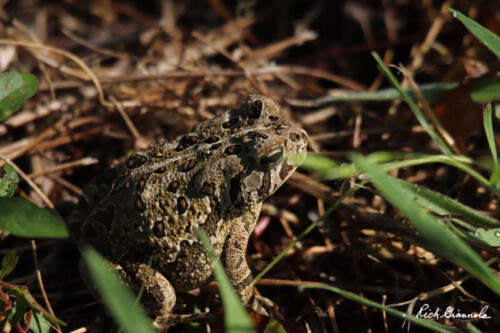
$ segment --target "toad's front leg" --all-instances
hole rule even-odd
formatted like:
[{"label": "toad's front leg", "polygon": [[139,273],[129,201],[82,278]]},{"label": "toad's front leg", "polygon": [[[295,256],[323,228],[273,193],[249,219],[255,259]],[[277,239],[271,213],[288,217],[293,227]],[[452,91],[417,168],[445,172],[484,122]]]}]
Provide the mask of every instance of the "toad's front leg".
[{"label": "toad's front leg", "polygon": [[258,297],[254,294],[254,290],[252,282],[252,275],[245,257],[247,248],[248,240],[255,226],[255,224],[260,213],[261,203],[256,208],[244,214],[241,218],[234,221],[228,236],[225,242],[223,256],[226,272],[231,282],[244,304],[249,305],[251,309],[259,313],[265,314],[269,313],[266,309],[274,308],[274,304],[269,300],[263,297]]},{"label": "toad's front leg", "polygon": [[253,230],[260,211],[261,204],[257,208],[247,212],[241,217],[234,220],[224,245],[223,254],[223,260],[228,277],[244,304],[248,304],[254,293],[252,282],[252,274],[250,270],[245,257],[249,238]]}]

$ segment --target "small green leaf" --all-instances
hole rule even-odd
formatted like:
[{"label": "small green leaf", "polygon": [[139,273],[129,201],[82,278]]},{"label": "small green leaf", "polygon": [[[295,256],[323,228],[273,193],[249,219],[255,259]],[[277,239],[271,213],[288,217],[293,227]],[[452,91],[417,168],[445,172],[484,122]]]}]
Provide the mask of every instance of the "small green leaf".
[{"label": "small green leaf", "polygon": [[496,247],[500,247],[500,228],[496,228],[487,230],[480,228],[479,228],[472,233],[468,234],[473,237],[473,238],[490,246]]},{"label": "small green leaf", "polygon": [[19,181],[19,177],[14,169],[11,165],[6,164],[0,171],[0,197],[11,197],[14,193],[16,189],[17,185]]},{"label": "small green leaf", "polygon": [[24,102],[32,96],[38,90],[38,80],[36,76],[28,73],[6,72],[0,74],[0,123],[6,119],[14,112],[18,110]]},{"label": "small green leaf", "polygon": [[9,291],[9,294],[14,294],[15,296],[15,301],[13,302],[13,306],[10,313],[8,317],[8,322],[14,325],[23,321],[25,313],[29,310],[29,305],[27,301],[22,295],[18,295],[17,290],[15,289]]},{"label": "small green leaf", "polygon": [[245,310],[239,298],[229,280],[222,265],[214,254],[214,251],[209,239],[203,229],[198,229],[196,234],[203,244],[208,254],[211,259],[214,270],[214,274],[218,284],[224,308],[224,312],[226,331],[233,333],[254,332],[252,322],[249,316]]},{"label": "small green leaf", "polygon": [[9,291],[9,293],[15,294],[16,298],[16,307],[21,304],[23,308],[22,317],[23,319],[25,311],[28,307],[40,313],[50,322],[55,325],[67,326],[67,324],[61,320],[53,316],[41,306],[31,294],[26,286],[19,286]]},{"label": "small green leaf", "polygon": [[482,26],[473,20],[462,14],[458,11],[451,8],[448,9],[454,14],[452,15],[464,24],[466,28],[498,57],[500,58],[500,38],[495,34]]},{"label": "small green leaf", "polygon": [[10,250],[2,259],[2,267],[0,273],[0,280],[2,280],[12,272],[16,266],[19,258],[15,252],[11,251]]},{"label": "small green leaf", "polygon": [[280,322],[279,322],[273,318],[271,318],[266,326],[264,330],[264,333],[286,333],[286,331]]},{"label": "small green leaf", "polygon": [[44,318],[42,314],[39,313],[34,311],[33,314],[29,327],[32,332],[37,333],[49,333],[51,327],[48,321]]},{"label": "small green leaf", "polygon": [[0,197],[0,230],[6,231],[16,236],[34,238],[64,238],[68,237],[68,232],[64,223],[47,209],[41,208],[27,200],[19,197],[5,198],[7,197]]},{"label": "small green leaf", "polygon": [[94,249],[88,248],[83,251],[83,257],[86,263],[93,281],[116,322],[124,332],[133,333],[137,332],[154,333],[150,320],[145,313],[141,306],[135,303],[135,298],[132,292],[121,282],[119,277],[112,270],[108,262],[97,252]]}]

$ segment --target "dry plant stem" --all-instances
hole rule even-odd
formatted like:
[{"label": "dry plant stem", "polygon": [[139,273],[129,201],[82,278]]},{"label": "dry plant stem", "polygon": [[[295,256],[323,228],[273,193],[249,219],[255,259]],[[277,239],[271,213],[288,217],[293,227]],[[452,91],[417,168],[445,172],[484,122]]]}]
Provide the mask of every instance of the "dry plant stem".
[{"label": "dry plant stem", "polygon": [[109,126],[104,125],[102,126],[98,126],[81,132],[59,137],[51,141],[42,142],[36,147],[34,147],[27,152],[31,153],[35,153],[35,152],[49,149],[57,147],[66,144],[77,141],[87,139],[91,136],[101,133]]},{"label": "dry plant stem", "polygon": [[96,88],[99,98],[101,104],[108,107],[112,107],[113,105],[104,99],[104,95],[101,84],[98,78],[93,72],[80,58],[69,52],[56,48],[44,45],[40,45],[35,43],[22,41],[17,41],[5,39],[0,39],[0,44],[22,46],[30,48],[34,48],[43,49],[60,55],[70,59],[80,66],[89,76],[93,82]]},{"label": "dry plant stem", "polygon": [[[31,245],[33,252],[34,262],[36,274],[39,286],[43,297],[49,312],[54,317],[56,317],[52,307],[50,303],[46,292],[44,286],[41,273],[38,264],[38,260],[36,248],[36,244],[35,240],[31,240]],[[62,333],[62,331],[59,325],[57,323],[56,328],[57,332]]]},{"label": "dry plant stem", "polygon": [[[386,29],[388,38],[390,42],[396,42],[398,38],[397,20],[394,12],[387,2],[389,1],[383,1],[384,11],[384,22]],[[368,89],[368,91],[376,91],[380,86],[385,78],[385,76],[380,70],[377,76]],[[385,64],[389,64],[393,61],[395,52],[394,53],[394,48],[389,48],[385,50],[382,58]]]},{"label": "dry plant stem", "polygon": [[14,163],[7,157],[1,154],[0,155],[0,159],[4,160],[7,164],[11,165],[15,170],[28,184],[41,198],[44,203],[48,207],[52,210],[54,209],[54,205],[43,192],[25,173]]},{"label": "dry plant stem", "polygon": [[266,95],[266,89],[257,81],[253,78],[250,72],[246,68],[243,64],[235,60],[226,50],[214,45],[202,35],[198,31],[193,31],[192,36],[202,42],[211,47],[229,60],[234,63],[243,70],[243,72],[252,85],[258,90],[260,94]]},{"label": "dry plant stem", "polygon": [[81,166],[86,166],[98,163],[98,160],[92,157],[86,157],[81,159],[58,165],[52,168],[35,173],[29,174],[28,177],[32,179],[33,178],[39,177],[45,175],[57,172],[62,170],[76,167]]},{"label": "dry plant stem", "polygon": [[416,49],[416,54],[414,54],[412,62],[409,67],[409,71],[413,72],[422,66],[423,60],[424,55],[430,50],[443,26],[447,19],[449,19],[451,15],[447,8],[452,7],[453,0],[449,0],[444,2],[440,8],[439,16],[435,17],[423,43]]},{"label": "dry plant stem", "polygon": [[357,91],[365,91],[366,87],[363,85],[351,80],[338,75],[321,70],[320,69],[294,65],[295,66],[284,65],[286,66],[280,66],[277,68],[285,72],[289,72],[293,74],[299,74],[313,77],[322,79],[336,83],[350,89]]},{"label": "dry plant stem", "polygon": [[[28,36],[37,44],[41,46],[43,45],[42,40],[29,29],[28,27],[18,20],[14,18],[12,21],[13,26],[20,30]],[[52,81],[51,80],[50,75],[46,69],[45,65],[37,58],[36,58],[40,69],[49,87],[51,95],[51,99],[54,100],[56,99],[55,90],[53,87]]]},{"label": "dry plant stem", "polygon": [[48,175],[48,177],[57,183],[66,188],[74,193],[79,196],[83,195],[83,190],[75,185],[69,182],[63,178],[59,176],[55,175]]},{"label": "dry plant stem", "polygon": [[[443,3],[440,9],[440,14],[434,19],[432,24],[427,33],[424,42],[419,46],[415,46],[412,51],[413,59],[411,63],[408,67],[408,70],[411,76],[422,65],[424,56],[431,48],[432,44],[433,44],[446,20],[450,15],[448,8],[452,6],[453,0],[448,0]],[[402,102],[401,100],[395,100],[392,105],[389,111],[390,114],[394,114],[396,109]],[[405,77],[401,82],[401,86],[406,89],[408,82]]]},{"label": "dry plant stem", "polygon": [[136,140],[140,139],[141,136],[137,129],[119,102],[114,96],[110,96],[110,99],[115,106],[125,122],[130,131]]},{"label": "dry plant stem", "polygon": [[[384,329],[385,333],[386,333],[390,332],[388,331],[387,318],[387,314],[385,308],[382,310],[382,317],[384,325]],[[386,306],[387,296],[386,295],[382,295],[382,304],[384,307]]]},{"label": "dry plant stem", "polygon": [[129,60],[133,59],[134,60],[141,60],[133,56],[105,49],[98,47],[78,36],[72,33],[70,30],[63,28],[62,33],[69,38],[79,44],[97,53],[99,53],[105,56],[110,57]]},{"label": "dry plant stem", "polygon": [[317,35],[312,31],[307,30],[296,33],[296,35],[283,40],[279,41],[268,46],[263,47],[250,52],[249,57],[253,59],[260,58],[269,58],[281,54],[284,50],[297,45],[300,45],[308,41],[316,39]]},{"label": "dry plant stem", "polygon": [[331,300],[328,299],[327,302],[327,312],[330,320],[330,324],[333,332],[335,333],[339,333],[340,332],[336,319],[335,309],[334,305]]},{"label": "dry plant stem", "polygon": [[[301,66],[286,66],[272,66],[255,69],[248,69],[246,72],[241,70],[198,71],[191,71],[179,70],[156,74],[134,74],[126,76],[113,77],[109,76],[103,76],[99,77],[99,81],[103,84],[117,84],[141,81],[181,78],[195,78],[215,76],[223,76],[234,77],[250,75],[273,74],[291,74],[309,76],[333,82],[356,91],[364,91],[366,87],[356,82],[334,74],[324,71],[318,69]],[[53,83],[54,89],[68,89],[82,87],[85,83],[78,81],[58,81]],[[41,83],[39,90],[46,90],[50,88]]]},{"label": "dry plant stem", "polygon": [[88,329],[85,327],[81,327],[81,328],[74,330],[68,333],[84,333],[88,332]]},{"label": "dry plant stem", "polygon": [[[53,126],[47,129],[36,137],[22,139],[0,148],[0,153],[5,155],[12,159],[18,158],[27,152],[40,151],[47,147],[52,147],[86,138],[85,134],[92,135],[100,131],[107,126],[98,126],[91,128],[85,132],[81,133],[76,133],[72,135],[66,135],[55,139],[51,142],[45,142],[43,141],[65,131],[59,130],[68,120],[63,118]],[[85,118],[80,118],[70,121],[66,128],[70,130],[73,130],[84,125],[95,123],[99,121],[100,117],[83,117]],[[3,161],[0,161],[0,166],[3,166]]]},{"label": "dry plant stem", "polygon": [[[32,139],[26,140],[26,144],[22,145],[21,147],[17,147],[15,144],[10,146],[15,149],[8,149],[11,147],[5,147],[0,150],[0,154],[8,154],[11,159],[14,159],[18,157],[23,155],[23,154],[39,144],[44,140],[53,136],[59,132],[55,129],[60,127],[67,121],[63,118],[56,123],[53,127],[46,130],[36,137]],[[41,148],[38,146],[39,150]]]},{"label": "dry plant stem", "polygon": [[410,74],[404,67],[400,69],[408,83],[409,83],[410,87],[417,97],[422,106],[424,113],[434,126],[439,134],[452,150],[454,154],[459,155],[461,154],[455,144],[455,140],[453,138],[440,123],[438,119],[432,110],[429,104],[421,92]]}]

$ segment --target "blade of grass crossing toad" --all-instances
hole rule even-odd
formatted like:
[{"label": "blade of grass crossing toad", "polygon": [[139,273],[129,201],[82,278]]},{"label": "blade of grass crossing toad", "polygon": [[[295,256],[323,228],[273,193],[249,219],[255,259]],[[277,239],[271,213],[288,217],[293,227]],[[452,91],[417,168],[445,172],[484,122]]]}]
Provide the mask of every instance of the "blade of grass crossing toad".
[{"label": "blade of grass crossing toad", "polygon": [[150,320],[139,305],[135,303],[135,299],[132,292],[122,284],[119,278],[112,270],[110,266],[98,252],[90,248],[83,250],[83,256],[93,280],[104,302],[110,311],[116,322],[124,332],[131,333],[139,332],[150,333],[155,333],[150,323]]},{"label": "blade of grass crossing toad", "polygon": [[347,299],[357,302],[361,304],[375,308],[386,312],[393,316],[409,321],[415,324],[432,330],[437,332],[444,333],[458,333],[463,331],[452,328],[431,320],[421,318],[414,315],[408,314],[394,309],[394,308],[382,305],[368,299],[359,296],[353,293],[331,286],[312,284],[304,284],[299,287],[299,289],[318,289],[327,290],[333,292],[342,296]]},{"label": "blade of grass crossing toad", "polygon": [[68,237],[68,232],[64,223],[49,210],[38,206],[23,198],[17,197],[8,198],[6,197],[0,197],[0,230],[7,231],[19,237],[40,238],[64,238]]},{"label": "blade of grass crossing toad", "polygon": [[462,267],[474,276],[480,280],[487,286],[500,296],[500,280],[482,260],[480,256],[475,252],[463,241],[437,220],[437,218],[424,210],[410,197],[408,197],[397,181],[383,172],[377,167],[366,162],[364,158],[356,154],[352,154],[351,157],[358,167],[368,174],[371,181],[378,187],[382,194],[390,203],[404,214],[410,221],[423,238],[442,256]]},{"label": "blade of grass crossing toad", "polygon": [[419,122],[426,131],[431,137],[438,145],[443,153],[448,156],[452,155],[451,151],[446,144],[438,134],[433,130],[429,124],[421,111],[417,106],[409,95],[401,86],[394,76],[384,63],[380,57],[376,52],[372,52],[372,55],[375,59],[389,80],[394,85],[401,95],[403,100],[405,101],[413,112]]},{"label": "blade of grass crossing toad", "polygon": [[482,26],[478,23],[464,15],[455,9],[449,8],[455,18],[456,18],[475,36],[499,58],[500,58],[500,37],[495,34]]},{"label": "blade of grass crossing toad", "polygon": [[239,298],[229,280],[221,263],[216,257],[212,246],[206,234],[203,229],[198,229],[196,233],[197,237],[201,240],[212,262],[215,277],[217,281],[224,308],[224,312],[226,332],[235,333],[245,333],[254,332],[252,322],[248,314],[245,310]]},{"label": "blade of grass crossing toad", "polygon": [[38,80],[36,76],[28,73],[6,72],[0,74],[0,123],[6,119],[14,112],[18,110],[24,102],[32,96],[38,90]]}]

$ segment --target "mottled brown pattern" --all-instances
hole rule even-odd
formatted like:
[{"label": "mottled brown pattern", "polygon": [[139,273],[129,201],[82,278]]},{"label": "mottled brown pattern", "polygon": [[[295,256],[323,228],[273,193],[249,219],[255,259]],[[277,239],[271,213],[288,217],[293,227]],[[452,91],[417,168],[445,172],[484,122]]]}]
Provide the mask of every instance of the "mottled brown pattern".
[{"label": "mottled brown pattern", "polygon": [[253,295],[252,276],[245,259],[247,243],[259,214],[262,202],[279,188],[300,164],[306,154],[307,136],[302,129],[282,117],[277,107],[270,99],[259,96],[249,96],[239,109],[232,109],[211,120],[200,123],[187,134],[133,155],[124,163],[92,182],[86,189],[78,210],[72,215],[72,221],[81,223],[81,244],[90,244],[97,248],[129,282],[130,286],[137,291],[146,280],[143,300],[157,326],[161,328],[171,314],[176,298],[175,292],[187,291],[201,286],[211,279],[212,269],[204,248],[195,235],[197,229],[202,228],[206,231],[218,257],[222,259],[229,277],[244,302],[249,302]]}]

